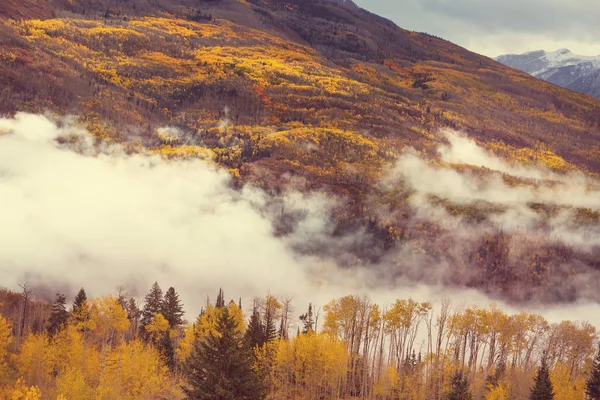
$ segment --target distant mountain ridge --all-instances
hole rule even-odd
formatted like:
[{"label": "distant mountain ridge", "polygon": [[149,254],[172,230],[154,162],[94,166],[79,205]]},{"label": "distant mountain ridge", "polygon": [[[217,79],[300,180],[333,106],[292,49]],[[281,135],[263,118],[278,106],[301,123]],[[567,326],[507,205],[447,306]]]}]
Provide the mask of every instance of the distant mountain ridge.
[{"label": "distant mountain ridge", "polygon": [[521,54],[509,54],[496,57],[495,60],[507,66],[523,71],[546,81],[568,89],[600,98],[600,56],[584,56],[575,54],[567,49],[560,49],[553,52],[547,52],[542,50],[529,52]]}]

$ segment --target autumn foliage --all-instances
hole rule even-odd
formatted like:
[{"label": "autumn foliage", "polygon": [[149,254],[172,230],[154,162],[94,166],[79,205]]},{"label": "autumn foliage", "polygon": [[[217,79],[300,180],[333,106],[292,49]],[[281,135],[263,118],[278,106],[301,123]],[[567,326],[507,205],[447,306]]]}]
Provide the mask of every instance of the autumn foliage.
[{"label": "autumn foliage", "polygon": [[[290,303],[271,296],[254,300],[253,312],[260,328],[267,332],[272,317],[272,326],[284,326],[261,345],[249,346],[246,338],[247,316],[235,302],[208,304],[194,321],[171,330],[163,315],[158,312],[146,329],[150,336],[146,339],[140,338],[138,329],[133,329],[141,315],[134,313],[124,295],[86,301],[69,315],[69,323],[51,338],[45,331],[46,327],[28,327],[28,334],[17,343],[14,327],[21,322],[0,317],[0,397],[20,399],[140,399],[181,399],[200,390],[236,390],[235,382],[252,387],[259,399],[264,391],[269,399],[427,399],[458,398],[489,399],[528,398],[542,358],[556,399],[584,399],[587,381],[592,375],[592,361],[596,353],[597,329],[586,322],[564,321],[552,324],[540,315],[526,313],[508,314],[496,307],[454,306],[447,300],[440,305],[403,298],[384,306],[373,303],[368,297],[350,296],[340,297],[295,319],[289,311]],[[169,367],[164,342],[153,337],[167,331],[169,343],[176,349],[174,361]],[[238,363],[236,374],[211,368],[221,362],[226,352],[229,361]],[[219,374],[219,379],[204,380],[204,374]],[[201,367],[208,356],[214,365]],[[310,327],[300,332],[302,324]],[[317,322],[322,311],[322,323]]]}]

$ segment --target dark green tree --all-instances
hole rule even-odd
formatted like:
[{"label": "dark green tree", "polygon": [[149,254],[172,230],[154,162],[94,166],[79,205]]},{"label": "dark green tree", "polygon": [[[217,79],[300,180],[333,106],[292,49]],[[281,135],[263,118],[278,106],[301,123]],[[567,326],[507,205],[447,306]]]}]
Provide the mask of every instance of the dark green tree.
[{"label": "dark green tree", "polygon": [[274,314],[275,310],[267,304],[265,308],[264,317],[264,336],[266,342],[271,342],[277,338],[277,332],[275,322],[275,316]]},{"label": "dark green tree", "polygon": [[66,310],[66,296],[60,293],[56,293],[56,298],[52,305],[51,314],[49,318],[49,322],[48,331],[51,337],[58,333],[66,324],[69,318],[69,314]]},{"label": "dark green tree", "polygon": [[450,391],[445,399],[450,400],[472,400],[473,397],[470,391],[470,385],[468,380],[462,370],[458,370],[451,378],[450,387]]},{"label": "dark green tree", "polygon": [[84,288],[81,288],[76,296],[72,307],[72,312],[77,313],[81,308],[87,300],[87,296],[85,291]]},{"label": "dark green tree", "polygon": [[144,306],[142,312],[141,324],[142,332],[144,332],[144,328],[153,320],[155,313],[161,313],[162,309],[163,298],[163,294],[161,289],[157,282],[154,282],[149,292],[145,297],[145,301]]},{"label": "dark green tree", "polygon": [[170,328],[174,328],[183,324],[183,314],[184,316],[183,306],[180,301],[178,295],[173,287],[170,287],[165,294],[164,299],[162,305],[162,310],[161,312],[165,318],[169,323]]},{"label": "dark green tree", "polygon": [[87,296],[85,290],[81,288],[75,298],[72,307],[72,316],[75,321],[80,323],[86,321],[89,317],[88,310],[84,309],[87,301]]},{"label": "dark green tree", "polygon": [[184,371],[188,379],[188,386],[183,388],[188,399],[201,400],[258,400],[265,399],[263,381],[257,373],[252,368],[253,361],[251,351],[244,343],[243,337],[237,333],[238,324],[229,312],[228,308],[224,308],[218,319],[216,329],[217,334],[212,333],[203,340],[197,341],[189,358],[184,367]]},{"label": "dark green tree", "polygon": [[490,391],[497,387],[505,375],[506,369],[506,365],[504,361],[500,361],[497,365],[493,374],[487,376],[486,381],[486,391]]},{"label": "dark green tree", "polygon": [[218,295],[216,300],[215,307],[220,308],[226,307],[225,306],[224,294],[222,288],[220,288],[219,291]]},{"label": "dark green tree", "polygon": [[547,365],[547,360],[545,352],[542,358],[540,367],[536,376],[534,380],[534,385],[531,389],[529,400],[553,400],[554,396],[553,387],[550,378],[549,371]]},{"label": "dark green tree", "polygon": [[302,332],[302,333],[306,334],[310,332],[314,332],[314,318],[312,306],[312,303],[309,303],[309,305],[307,313],[300,316],[299,319],[303,322],[304,326]]},{"label": "dark green tree", "polygon": [[586,385],[586,394],[588,399],[593,400],[600,400],[600,343],[599,348],[595,358],[593,362],[592,370],[589,378]]},{"label": "dark green tree", "polygon": [[140,310],[136,301],[132,296],[128,301],[125,309],[127,312],[127,316],[130,323],[130,328],[133,338],[137,338],[139,326],[140,326],[140,319],[143,312]]},{"label": "dark green tree", "polygon": [[175,352],[174,348],[173,341],[170,334],[170,329],[167,329],[162,336],[158,342],[157,345],[158,350],[160,351],[165,360],[168,367],[172,370],[175,368]]},{"label": "dark green tree", "polygon": [[245,334],[245,339],[246,343],[249,347],[253,349],[257,346],[262,346],[266,342],[265,335],[265,329],[261,319],[260,314],[255,307],[249,321]]}]

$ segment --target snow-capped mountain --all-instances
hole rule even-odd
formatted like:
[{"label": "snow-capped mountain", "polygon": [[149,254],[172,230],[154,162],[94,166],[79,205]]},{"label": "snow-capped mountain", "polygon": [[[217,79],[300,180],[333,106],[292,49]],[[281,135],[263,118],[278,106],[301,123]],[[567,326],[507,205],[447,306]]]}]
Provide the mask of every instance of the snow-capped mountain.
[{"label": "snow-capped mountain", "polygon": [[556,85],[600,98],[600,56],[585,56],[577,55],[566,49],[561,49],[553,52],[539,51],[529,52],[518,55],[514,54],[502,55],[495,58],[496,61],[513,68],[521,70],[534,76],[547,81]]}]

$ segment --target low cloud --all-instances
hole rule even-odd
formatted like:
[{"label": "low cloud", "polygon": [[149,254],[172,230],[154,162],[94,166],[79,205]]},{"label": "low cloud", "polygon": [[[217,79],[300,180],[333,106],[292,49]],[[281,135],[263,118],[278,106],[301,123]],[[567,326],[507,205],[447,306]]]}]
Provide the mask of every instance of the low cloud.
[{"label": "low cloud", "polygon": [[[28,281],[42,295],[52,298],[54,291],[61,290],[72,296],[82,285],[92,297],[114,292],[116,286],[123,285],[131,295],[141,298],[155,280],[165,288],[173,286],[178,290],[190,315],[198,313],[208,295],[214,295],[219,287],[224,287],[227,296],[244,298],[249,306],[251,297],[269,294],[293,297],[296,309],[301,311],[311,301],[320,306],[334,297],[355,293],[368,293],[377,303],[388,304],[395,298],[410,297],[438,302],[442,297],[488,305],[494,301],[474,289],[453,288],[443,275],[464,252],[475,232],[490,232],[489,226],[467,226],[463,220],[426,201],[426,196],[433,194],[468,204],[475,199],[498,202],[512,206],[497,218],[507,221],[528,220],[523,226],[515,222],[512,231],[525,233],[535,225],[535,213],[525,207],[528,201],[542,198],[563,204],[592,204],[597,195],[583,189],[568,196],[531,188],[510,188],[499,179],[482,183],[448,167],[432,166],[414,153],[406,153],[385,180],[390,187],[401,180],[413,190],[414,224],[429,220],[455,231],[437,236],[439,243],[449,243],[464,238],[464,245],[451,247],[445,259],[433,259],[426,254],[415,252],[420,240],[410,239],[388,253],[375,249],[377,244],[371,233],[363,228],[343,235],[338,232],[331,212],[346,201],[323,192],[305,193],[292,188],[276,197],[254,187],[234,188],[228,174],[210,162],[198,160],[165,161],[159,157],[140,154],[127,155],[121,147],[97,143],[71,119],[56,119],[19,113],[14,119],[0,119],[0,250],[0,284],[16,290],[18,281]],[[439,150],[443,160],[493,166],[486,155],[460,139]],[[589,230],[574,226],[564,231],[573,222],[566,213],[554,220],[556,230],[574,242],[586,240]],[[352,263],[353,252],[359,246],[370,247],[381,253],[380,263]],[[468,159],[454,147],[465,146],[476,160]],[[565,306],[548,309],[549,315],[564,315]],[[581,303],[581,310],[589,310],[592,305]]]}]

